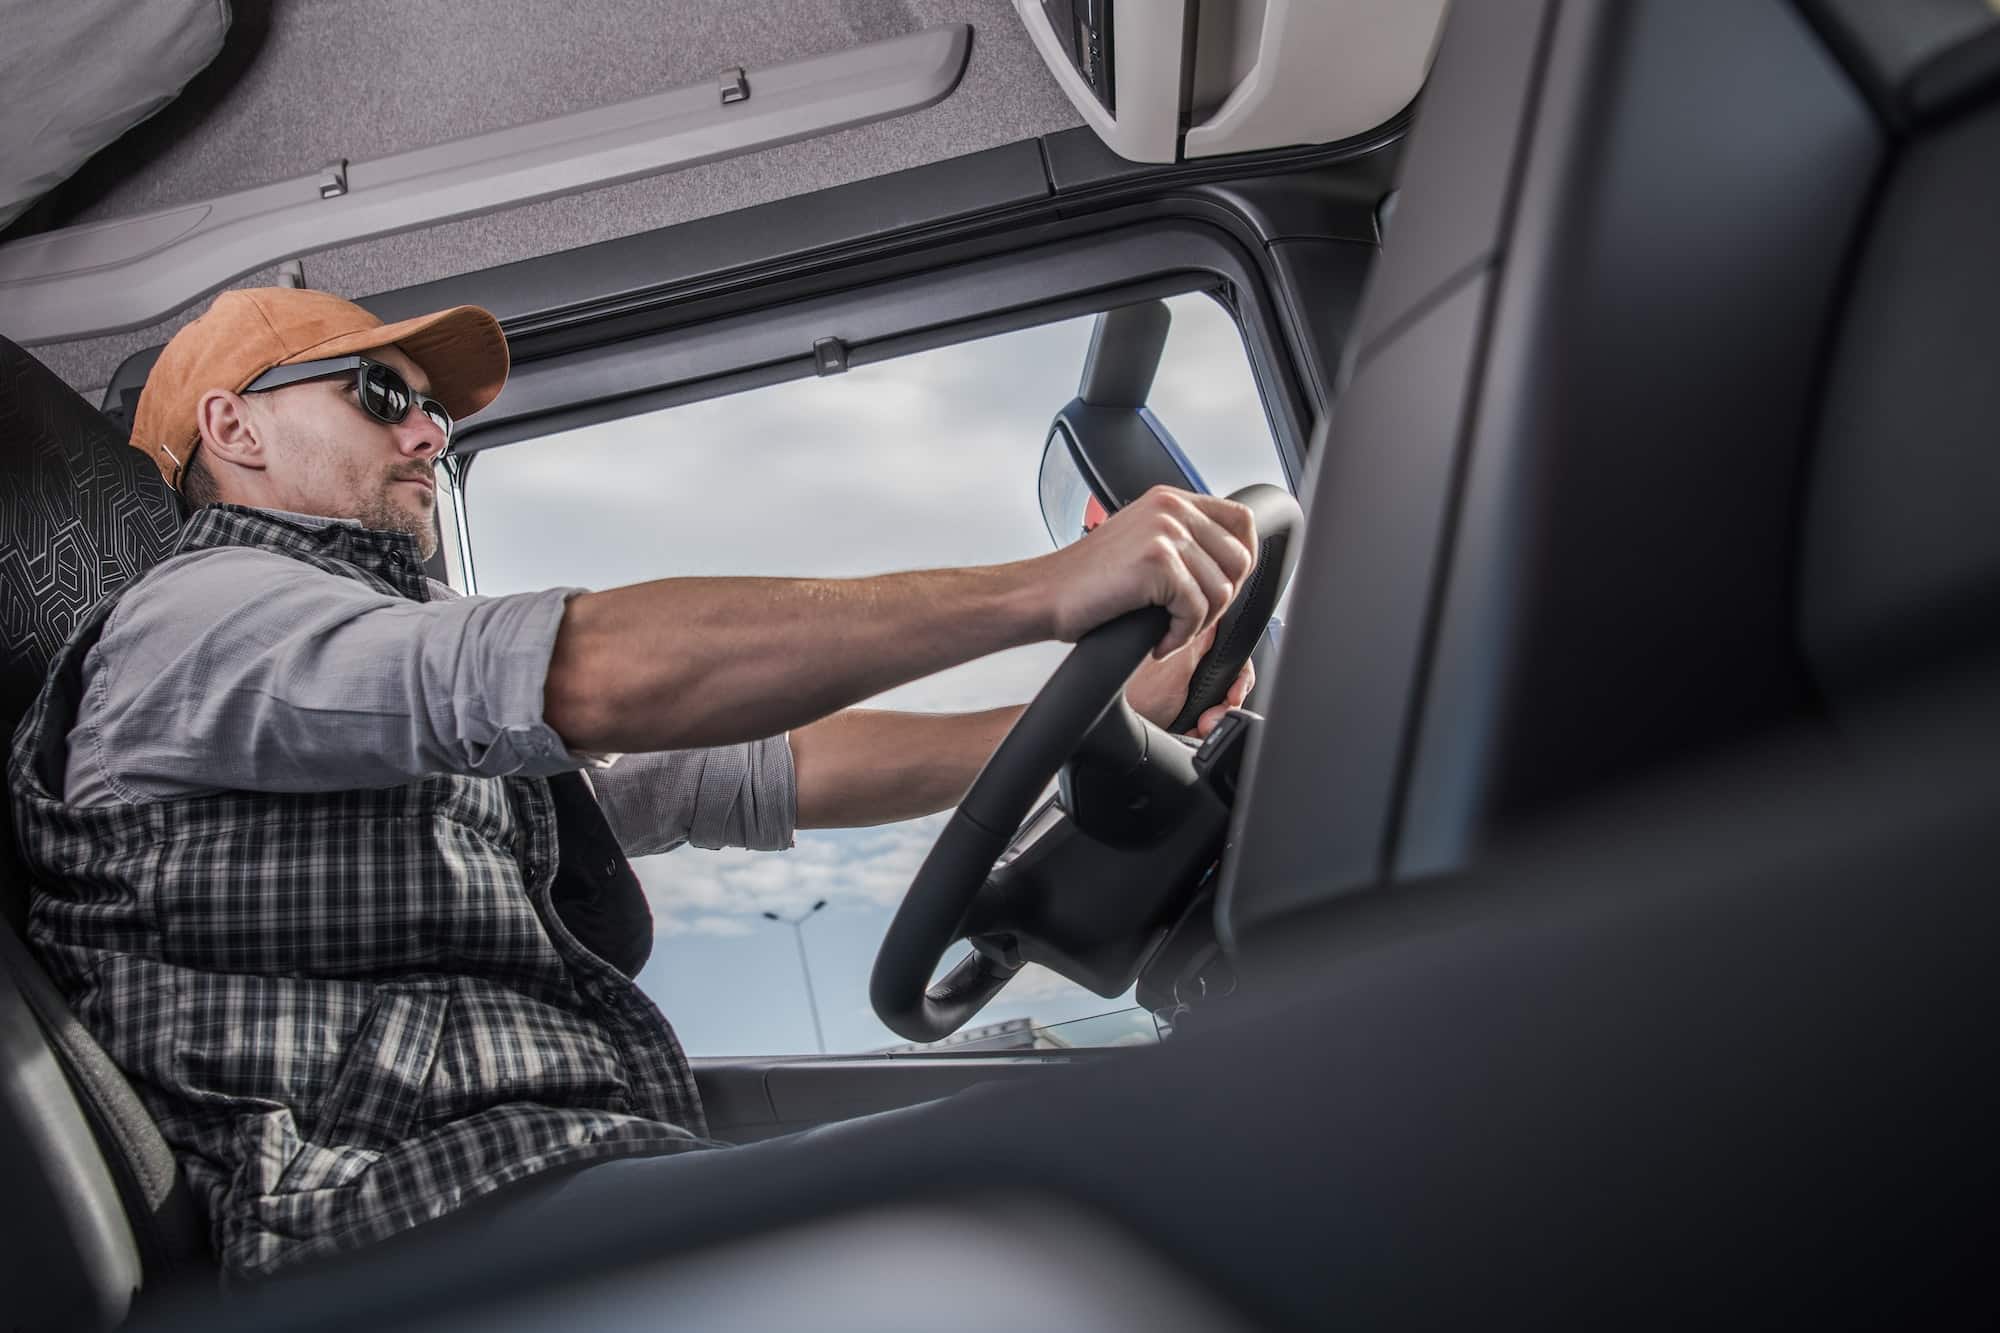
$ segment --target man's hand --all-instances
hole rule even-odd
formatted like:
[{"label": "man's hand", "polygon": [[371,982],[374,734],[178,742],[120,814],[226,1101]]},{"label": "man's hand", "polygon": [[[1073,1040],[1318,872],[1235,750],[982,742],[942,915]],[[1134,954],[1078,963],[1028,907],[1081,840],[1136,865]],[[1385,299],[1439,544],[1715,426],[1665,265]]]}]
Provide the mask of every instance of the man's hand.
[{"label": "man's hand", "polygon": [[[1166,658],[1143,661],[1126,688],[1126,699],[1133,709],[1148,720],[1163,728],[1169,725],[1184,706],[1193,670],[1212,645],[1216,628],[1212,625],[1199,639]],[[1232,707],[1239,707],[1255,683],[1255,667],[1247,661],[1221,702],[1200,714],[1191,732],[1204,739]]]},{"label": "man's hand", "polygon": [[1246,506],[1221,498],[1158,486],[1102,523],[1085,538],[1044,558],[1055,568],[1052,636],[1069,642],[1125,612],[1151,605],[1165,606],[1171,615],[1168,631],[1154,650],[1154,659],[1165,659],[1212,628],[1254,566],[1256,545],[1255,518]]}]

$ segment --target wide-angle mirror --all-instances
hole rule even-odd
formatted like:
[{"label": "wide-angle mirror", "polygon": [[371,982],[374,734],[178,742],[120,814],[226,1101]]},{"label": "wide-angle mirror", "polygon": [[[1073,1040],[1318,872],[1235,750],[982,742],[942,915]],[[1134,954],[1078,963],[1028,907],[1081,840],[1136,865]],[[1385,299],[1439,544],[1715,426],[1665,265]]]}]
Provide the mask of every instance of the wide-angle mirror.
[{"label": "wide-angle mirror", "polygon": [[1107,511],[1103,502],[1093,491],[1079,466],[1066,428],[1059,424],[1050,429],[1039,471],[1038,486],[1041,512],[1053,543],[1059,548],[1086,534],[1106,517]]}]

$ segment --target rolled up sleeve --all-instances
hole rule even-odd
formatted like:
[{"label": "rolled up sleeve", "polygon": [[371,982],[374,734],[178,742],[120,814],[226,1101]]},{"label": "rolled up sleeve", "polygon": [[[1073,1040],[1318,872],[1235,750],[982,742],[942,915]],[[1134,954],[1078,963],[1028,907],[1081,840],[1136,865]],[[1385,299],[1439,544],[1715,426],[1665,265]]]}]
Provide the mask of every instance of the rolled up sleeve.
[{"label": "rolled up sleeve", "polygon": [[433,774],[545,776],[585,765],[593,757],[572,752],[542,716],[547,668],[571,587],[507,596],[410,602],[270,552],[223,547],[175,558],[123,599],[91,656],[88,691],[72,741],[71,799],[89,803],[98,784],[109,799],[146,800],[217,789],[306,792],[395,785]]},{"label": "rolled up sleeve", "polygon": [[783,850],[792,846],[796,823],[795,777],[788,738],[780,736],[738,745],[624,755],[613,766],[591,772],[590,778],[599,802],[625,853],[635,857],[667,851],[686,843],[703,848],[739,847],[757,850]]}]

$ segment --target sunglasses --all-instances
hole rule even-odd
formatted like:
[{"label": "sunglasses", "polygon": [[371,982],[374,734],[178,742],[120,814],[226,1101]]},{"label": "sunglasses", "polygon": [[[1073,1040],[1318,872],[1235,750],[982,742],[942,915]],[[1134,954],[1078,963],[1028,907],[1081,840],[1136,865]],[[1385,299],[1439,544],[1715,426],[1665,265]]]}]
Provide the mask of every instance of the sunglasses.
[{"label": "sunglasses", "polygon": [[361,356],[346,356],[273,367],[247,385],[243,392],[261,392],[318,379],[355,374],[357,401],[370,416],[390,426],[404,422],[413,406],[438,426],[448,446],[451,440],[454,422],[450,412],[434,398],[415,392],[401,374],[392,367]]}]

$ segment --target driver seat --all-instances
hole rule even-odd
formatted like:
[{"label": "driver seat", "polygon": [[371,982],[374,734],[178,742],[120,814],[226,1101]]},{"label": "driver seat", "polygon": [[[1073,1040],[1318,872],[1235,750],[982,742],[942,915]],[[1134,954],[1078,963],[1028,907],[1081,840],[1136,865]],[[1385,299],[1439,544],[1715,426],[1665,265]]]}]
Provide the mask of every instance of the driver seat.
[{"label": "driver seat", "polygon": [[[0,849],[0,1166],[0,1282],[7,1329],[102,1330],[124,1321],[138,1297],[214,1272],[204,1229],[170,1151],[135,1092],[70,1010],[25,943],[31,882],[18,856],[9,801]],[[170,551],[181,523],[179,501],[150,464],[97,412],[19,347],[0,339],[0,555],[0,721],[9,737],[41,687],[49,662],[84,612]]]}]

